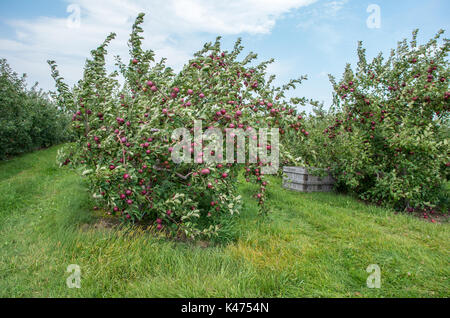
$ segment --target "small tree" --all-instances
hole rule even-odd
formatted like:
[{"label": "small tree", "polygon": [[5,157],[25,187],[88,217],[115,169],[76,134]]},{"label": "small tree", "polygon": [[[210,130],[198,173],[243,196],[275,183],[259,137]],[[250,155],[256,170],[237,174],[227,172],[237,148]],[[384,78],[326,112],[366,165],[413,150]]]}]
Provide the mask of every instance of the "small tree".
[{"label": "small tree", "polygon": [[5,59],[0,59],[0,138],[2,141],[0,144],[0,160],[23,153],[44,147],[48,147],[55,144],[68,140],[70,136],[66,133],[71,119],[52,102],[45,93],[37,89],[37,84],[30,89],[26,87],[26,76],[19,77],[10,67]]},{"label": "small tree", "polygon": [[449,73],[448,61],[449,39],[439,40],[444,31],[441,31],[425,45],[417,45],[417,31],[415,31],[411,42],[403,41],[398,44],[397,50],[392,50],[391,54],[386,60],[380,53],[370,64],[366,60],[366,54],[360,42],[358,48],[359,63],[355,73],[348,64],[343,77],[338,83],[331,77],[335,92],[335,104],[340,112],[336,119],[335,124],[323,131],[332,141],[333,160],[331,165],[340,186],[357,193],[364,199],[387,205],[392,205],[399,209],[406,209],[411,212],[416,208],[439,204],[440,193],[448,177],[449,165],[449,99],[450,95],[448,83]]},{"label": "small tree", "polygon": [[[172,132],[178,128],[187,128],[194,134],[194,120],[203,120],[203,130],[213,126],[223,132],[230,128],[246,131],[270,127],[278,128],[282,139],[297,135],[298,115],[292,105],[306,103],[305,98],[286,100],[284,93],[302,80],[293,80],[288,85],[278,88],[272,86],[273,76],[266,79],[265,70],[270,61],[251,67],[251,62],[257,57],[252,52],[240,62],[237,57],[243,49],[239,39],[231,52],[221,51],[219,37],[215,43],[207,43],[178,74],[165,65],[165,59],[155,63],[154,52],[142,49],[142,23],[144,14],[140,14],[134,23],[129,43],[130,60],[126,63],[117,58],[117,65],[126,83],[121,88],[115,74],[107,75],[105,64],[106,47],[115,35],[111,34],[101,46],[92,52],[92,59],[87,61],[83,77],[72,91],[62,80],[53,61],[49,61],[58,90],[56,97],[64,108],[73,110],[73,127],[78,137],[77,142],[67,147],[61,154],[62,164],[72,164],[79,167],[91,182],[91,191],[109,213],[116,215],[126,222],[149,220],[159,230],[165,230],[171,234],[191,237],[216,235],[220,231],[223,217],[239,212],[240,197],[236,191],[237,177],[243,165],[235,163],[223,163],[213,164],[202,161],[206,145],[202,144],[202,150],[191,163],[176,163],[171,161],[171,154],[178,140],[171,139]],[[264,178],[261,169],[269,164],[258,158],[257,163],[244,165],[247,180],[256,182],[260,189],[256,196],[263,213],[267,182]],[[196,148],[193,142],[187,148]],[[282,156],[288,155],[282,148]]]}]

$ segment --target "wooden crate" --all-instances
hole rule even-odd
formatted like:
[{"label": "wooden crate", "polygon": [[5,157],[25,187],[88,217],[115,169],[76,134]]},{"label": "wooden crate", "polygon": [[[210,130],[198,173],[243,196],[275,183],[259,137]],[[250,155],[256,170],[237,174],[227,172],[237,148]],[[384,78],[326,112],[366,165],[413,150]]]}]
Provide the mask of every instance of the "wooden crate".
[{"label": "wooden crate", "polygon": [[313,172],[319,170],[315,168],[293,167],[284,167],[283,170],[284,174],[283,181],[283,186],[284,188],[300,192],[329,192],[333,190],[334,183],[334,179],[329,175],[322,177],[315,176]]}]

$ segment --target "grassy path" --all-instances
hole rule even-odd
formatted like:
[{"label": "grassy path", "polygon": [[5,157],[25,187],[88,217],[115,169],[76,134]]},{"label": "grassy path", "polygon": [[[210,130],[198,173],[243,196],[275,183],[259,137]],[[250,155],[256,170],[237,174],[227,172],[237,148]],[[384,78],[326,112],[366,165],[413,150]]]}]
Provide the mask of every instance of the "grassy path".
[{"label": "grassy path", "polygon": [[[269,219],[257,219],[255,201],[251,198],[254,185],[242,184],[240,188],[246,204],[237,222],[240,238],[231,244],[204,248],[190,244],[162,241],[140,231],[101,229],[82,225],[97,222],[91,211],[92,203],[79,176],[70,171],[58,168],[55,163],[56,147],[0,164],[0,297],[264,297],[450,297],[450,266],[449,225],[427,223],[407,215],[396,215],[391,211],[364,205],[349,197],[335,194],[300,194],[282,190],[278,180],[273,178],[268,197],[273,211]],[[82,272],[82,289],[69,289],[66,285],[66,267],[70,264],[79,264]],[[365,285],[368,274],[365,270],[369,264],[378,264],[381,269],[381,289],[370,289]]]}]

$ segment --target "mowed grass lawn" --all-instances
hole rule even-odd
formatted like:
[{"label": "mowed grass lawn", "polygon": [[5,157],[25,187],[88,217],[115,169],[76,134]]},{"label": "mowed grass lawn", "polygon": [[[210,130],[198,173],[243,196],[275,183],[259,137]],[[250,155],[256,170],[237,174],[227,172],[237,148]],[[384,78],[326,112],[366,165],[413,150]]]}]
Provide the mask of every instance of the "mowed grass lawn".
[{"label": "mowed grass lawn", "polygon": [[[333,194],[298,194],[281,189],[280,181],[273,177],[268,197],[273,211],[269,218],[261,220],[257,215],[256,201],[252,198],[255,185],[243,183],[239,186],[246,204],[235,225],[240,237],[235,241],[203,247],[198,244],[167,241],[135,229],[95,228],[98,217],[91,212],[93,204],[80,177],[72,171],[57,168],[55,157],[58,147],[26,155],[0,165],[0,297],[449,297],[449,225],[428,223],[408,215],[396,215],[391,211],[365,205],[348,196]],[[67,274],[66,269],[69,264],[78,264],[81,268],[81,289],[69,289],[66,285]],[[381,269],[381,289],[369,289],[366,285],[368,264],[378,264]]]}]

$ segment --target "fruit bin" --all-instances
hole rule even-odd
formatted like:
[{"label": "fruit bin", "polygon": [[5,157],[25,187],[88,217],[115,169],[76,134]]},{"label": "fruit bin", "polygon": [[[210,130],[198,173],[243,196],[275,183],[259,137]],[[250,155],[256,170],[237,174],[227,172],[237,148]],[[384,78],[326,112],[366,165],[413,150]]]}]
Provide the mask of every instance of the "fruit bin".
[{"label": "fruit bin", "polygon": [[323,177],[315,175],[319,169],[315,168],[295,167],[284,167],[283,170],[284,175],[283,178],[283,186],[284,188],[300,192],[332,192],[334,185],[334,180],[329,174]]}]

